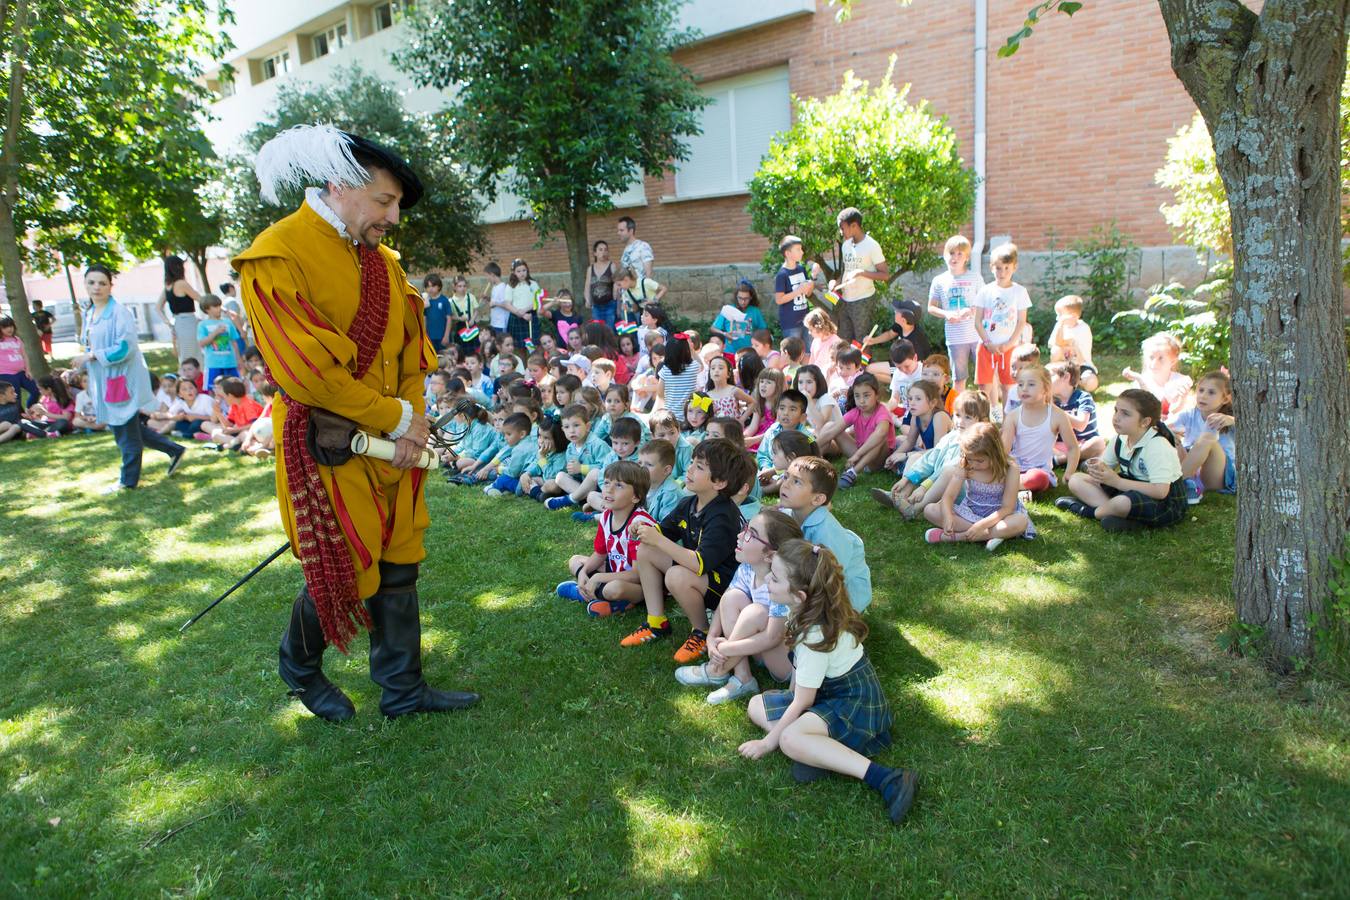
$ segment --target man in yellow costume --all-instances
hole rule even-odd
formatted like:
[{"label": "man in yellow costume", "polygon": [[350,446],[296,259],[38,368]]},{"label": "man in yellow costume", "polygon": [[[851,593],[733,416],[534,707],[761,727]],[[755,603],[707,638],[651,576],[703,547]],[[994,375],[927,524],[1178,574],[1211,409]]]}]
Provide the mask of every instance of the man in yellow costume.
[{"label": "man in yellow costume", "polygon": [[[268,375],[279,389],[272,411],[277,451],[277,496],[291,549],[301,563],[304,581],[280,645],[280,676],[311,713],[334,722],[354,716],[354,704],[321,671],[322,654],[329,643],[345,652],[360,627],[368,628],[370,676],[383,689],[380,710],[388,717],[465,708],[478,701],[477,694],[432,690],[422,677],[417,575],[429,518],[423,495],[426,470],[415,467],[430,436],[423,395],[424,378],[436,360],[424,331],[421,296],[410,285],[395,253],[380,242],[424,192],[421,182],[404,160],[383,146],[327,126],[302,126],[283,132],[261,148],[256,165],[263,199],[275,202],[278,187],[310,185],[300,209],[261,232],[250,248],[232,260]],[[348,424],[396,442],[392,462],[329,451],[320,436],[324,423]]]}]

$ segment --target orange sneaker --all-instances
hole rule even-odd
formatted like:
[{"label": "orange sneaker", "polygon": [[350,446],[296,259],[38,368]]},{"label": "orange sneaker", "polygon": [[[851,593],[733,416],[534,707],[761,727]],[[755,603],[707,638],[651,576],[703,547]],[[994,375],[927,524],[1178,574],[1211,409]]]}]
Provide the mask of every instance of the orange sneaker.
[{"label": "orange sneaker", "polygon": [[693,630],[685,642],[674,655],[674,660],[682,665],[691,664],[707,654],[706,634],[698,630]]},{"label": "orange sneaker", "polygon": [[652,629],[648,623],[644,622],[637,630],[622,639],[620,645],[626,647],[633,647],[648,644],[670,636],[671,628],[669,622],[659,629]]}]

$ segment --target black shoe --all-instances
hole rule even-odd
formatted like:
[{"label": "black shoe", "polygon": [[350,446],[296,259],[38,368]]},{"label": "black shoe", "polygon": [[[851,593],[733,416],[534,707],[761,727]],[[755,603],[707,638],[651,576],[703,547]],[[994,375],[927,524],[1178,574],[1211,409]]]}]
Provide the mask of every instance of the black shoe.
[{"label": "black shoe", "polygon": [[1106,516],[1101,521],[1101,525],[1105,531],[1115,533],[1121,533],[1142,530],[1145,526],[1137,520],[1127,518],[1112,516]]},{"label": "black shoe", "polygon": [[1055,506],[1060,509],[1066,511],[1083,518],[1095,518],[1095,509],[1075,498],[1069,497],[1060,497],[1055,502]]},{"label": "black shoe", "polygon": [[919,779],[917,773],[911,769],[895,768],[883,783],[881,792],[892,822],[898,825],[906,816],[916,797]]},{"label": "black shoe", "polygon": [[174,475],[181,465],[186,455],[186,449],[180,449],[177,454],[172,457],[166,472],[166,477]]},{"label": "black shoe", "polygon": [[477,703],[480,698],[476,693],[434,690],[427,685],[422,674],[420,639],[420,610],[415,585],[417,565],[381,564],[383,578],[381,591],[366,602],[372,621],[369,657],[371,678],[384,689],[379,709],[387,717],[392,718],[415,713],[448,711],[467,708]]},{"label": "black shoe", "polygon": [[791,765],[791,776],[797,783],[810,783],[828,777],[832,774],[830,770],[795,761]]},{"label": "black shoe", "polygon": [[351,700],[324,675],[321,669],[322,656],[326,645],[315,607],[307,588],[303,588],[293,606],[290,623],[282,638],[279,650],[279,674],[290,690],[289,694],[300,700],[312,714],[331,722],[342,722],[354,717],[355,708]]}]

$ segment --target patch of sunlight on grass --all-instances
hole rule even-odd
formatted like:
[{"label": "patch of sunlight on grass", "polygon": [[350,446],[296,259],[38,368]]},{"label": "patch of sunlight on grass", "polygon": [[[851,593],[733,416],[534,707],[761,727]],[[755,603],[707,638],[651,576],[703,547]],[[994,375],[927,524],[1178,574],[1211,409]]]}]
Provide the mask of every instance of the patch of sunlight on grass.
[{"label": "patch of sunlight on grass", "polygon": [[1346,751],[1343,737],[1324,737],[1307,733],[1281,729],[1281,744],[1284,749],[1282,757],[1305,767],[1325,773],[1328,777],[1344,781],[1350,779],[1350,755]]},{"label": "patch of sunlight on grass", "polygon": [[145,630],[139,625],[132,622],[122,621],[114,624],[108,630],[109,636],[115,640],[124,643],[131,643],[141,640]]},{"label": "patch of sunlight on grass", "polygon": [[20,716],[0,720],[0,754],[8,755],[33,746],[42,746],[69,752],[78,747],[83,738],[67,735],[64,726],[66,720],[76,712],[72,708],[41,705],[32,708]]},{"label": "patch of sunlight on grass", "polygon": [[1081,592],[1065,584],[1060,578],[1041,575],[1014,575],[1000,579],[996,590],[985,604],[1001,610],[1032,607],[1043,607],[1071,603],[1081,599]]},{"label": "patch of sunlight on grass", "polygon": [[996,647],[938,637],[930,649],[944,643],[961,662],[919,685],[916,689],[935,716],[967,729],[982,728],[995,721],[1005,707],[1013,704],[1034,709],[1050,709],[1056,697],[1072,689],[1072,680],[1062,667],[1032,653],[1019,652],[1004,646]]},{"label": "patch of sunlight on grass", "polygon": [[643,881],[660,884],[672,876],[692,877],[707,869],[711,861],[711,846],[718,836],[719,828],[687,812],[676,813],[647,798],[620,796],[627,815],[629,843],[632,856],[631,871]]},{"label": "patch of sunlight on grass", "polygon": [[61,595],[61,585],[55,581],[39,580],[26,580],[22,581],[12,581],[7,584],[3,605],[0,605],[0,620],[15,620],[32,615],[40,604],[57,600]]},{"label": "patch of sunlight on grass", "polygon": [[482,592],[474,596],[470,601],[474,606],[484,610],[503,610],[530,606],[538,597],[541,592],[537,587],[532,589],[510,592],[494,593]]},{"label": "patch of sunlight on grass", "polygon": [[123,584],[143,582],[146,577],[145,569],[138,567],[111,568],[103,567],[91,571],[91,576],[94,583],[102,585],[107,584]]},{"label": "patch of sunlight on grass", "polygon": [[178,640],[177,635],[166,637],[156,640],[143,642],[133,651],[132,658],[138,664],[150,668],[154,668],[160,664],[160,660],[172,649]]},{"label": "patch of sunlight on grass", "polygon": [[176,825],[229,803],[221,777],[202,771],[199,765],[189,762],[168,771],[164,770],[157,771],[153,778],[132,781],[127,784],[118,821],[132,829],[161,828]]}]

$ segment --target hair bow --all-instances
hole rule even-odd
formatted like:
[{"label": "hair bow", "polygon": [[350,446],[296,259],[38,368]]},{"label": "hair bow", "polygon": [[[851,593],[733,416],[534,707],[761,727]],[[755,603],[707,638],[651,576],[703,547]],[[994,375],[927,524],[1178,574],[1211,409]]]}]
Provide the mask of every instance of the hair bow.
[{"label": "hair bow", "polygon": [[711,411],[712,403],[711,397],[706,395],[692,394],[688,402],[691,407],[707,412]]},{"label": "hair bow", "polygon": [[522,379],[522,384],[527,387],[532,388],[537,387],[537,383],[532,379]]},{"label": "hair bow", "polygon": [[675,339],[684,340],[688,341],[690,337],[689,333],[681,331],[676,333],[671,336]]}]

